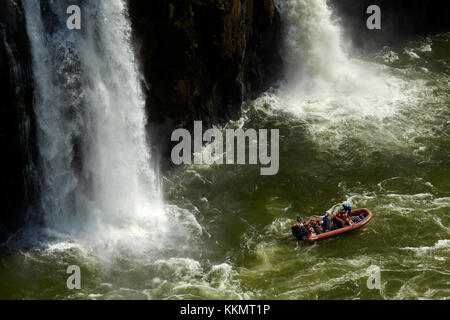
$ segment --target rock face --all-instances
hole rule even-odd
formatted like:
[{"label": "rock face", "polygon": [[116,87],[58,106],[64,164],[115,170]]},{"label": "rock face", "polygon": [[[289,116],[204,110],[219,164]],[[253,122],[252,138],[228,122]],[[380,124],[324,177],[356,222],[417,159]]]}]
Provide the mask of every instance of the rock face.
[{"label": "rock face", "polygon": [[8,233],[12,232],[22,225],[23,214],[32,194],[26,183],[32,175],[31,171],[34,143],[29,139],[33,136],[32,105],[32,73],[30,51],[23,11],[19,2],[11,0],[2,0],[0,6],[0,96],[2,101],[0,105],[0,149],[2,154],[0,161],[0,241],[4,240]]},{"label": "rock face", "polygon": [[[336,9],[337,15],[341,18],[341,23],[355,46],[364,49],[375,50],[387,45],[391,46],[400,45],[403,41],[411,39],[417,36],[424,36],[449,30],[450,26],[450,1],[446,0],[435,0],[429,1],[415,0],[330,0],[330,4]],[[366,21],[370,15],[365,12],[370,5],[378,5],[381,10],[381,30],[369,30],[366,26]]]},{"label": "rock face", "polygon": [[238,117],[242,101],[268,88],[278,76],[281,64],[281,58],[277,50],[281,29],[280,15],[272,0],[134,0],[129,2],[130,14],[138,45],[138,49],[148,90],[147,106],[151,119],[153,131],[152,136],[154,140],[170,142],[170,133],[176,128],[182,127],[192,129],[194,119],[204,121],[204,127]]}]

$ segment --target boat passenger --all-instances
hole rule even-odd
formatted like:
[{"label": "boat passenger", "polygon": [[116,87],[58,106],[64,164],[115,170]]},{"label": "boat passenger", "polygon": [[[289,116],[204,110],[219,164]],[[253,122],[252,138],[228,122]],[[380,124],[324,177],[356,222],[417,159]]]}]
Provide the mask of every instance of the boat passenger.
[{"label": "boat passenger", "polygon": [[300,215],[296,215],[297,222],[296,226],[299,227],[303,226],[304,224]]},{"label": "boat passenger", "polygon": [[324,232],[323,228],[319,223],[319,222],[315,220],[314,222],[313,220],[313,225],[316,227],[314,228],[318,234],[320,234]]},{"label": "boat passenger", "polygon": [[329,220],[330,220],[329,216],[330,216],[328,212],[323,218],[322,220],[323,222],[323,228],[325,233],[328,229],[329,231]]},{"label": "boat passenger", "polygon": [[308,226],[311,226],[316,234],[320,234],[321,233],[320,226],[318,226],[317,222],[313,220],[311,220],[308,222]]},{"label": "boat passenger", "polygon": [[348,214],[343,211],[341,211],[337,213],[337,218],[338,218],[340,223],[341,223],[343,227],[348,226],[354,225]]},{"label": "boat passenger", "polygon": [[309,237],[317,235],[316,234],[316,233],[311,224],[310,226],[308,223],[308,228],[307,232]]},{"label": "boat passenger", "polygon": [[354,224],[354,223],[351,218],[349,214],[347,213],[343,213],[343,219],[346,224],[346,225],[351,226]]},{"label": "boat passenger", "polygon": [[343,206],[344,213],[347,213],[350,217],[351,215],[351,213],[352,209],[350,205],[343,204],[342,206]]},{"label": "boat passenger", "polygon": [[343,212],[340,211],[336,213],[333,220],[336,225],[340,228],[344,227],[346,224],[346,223],[343,216]]}]

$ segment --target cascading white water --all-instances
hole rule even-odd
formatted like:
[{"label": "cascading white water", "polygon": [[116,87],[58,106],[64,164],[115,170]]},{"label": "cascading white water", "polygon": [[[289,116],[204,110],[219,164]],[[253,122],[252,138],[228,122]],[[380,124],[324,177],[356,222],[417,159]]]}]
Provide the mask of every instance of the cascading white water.
[{"label": "cascading white water", "polygon": [[348,71],[349,63],[341,45],[341,33],[339,27],[331,21],[331,11],[328,7],[325,0],[288,0],[281,3],[281,7],[286,21],[287,31],[285,48],[286,76],[289,82],[301,83],[303,91],[318,89],[322,84],[331,83],[335,83],[352,74]]},{"label": "cascading white water", "polygon": [[270,99],[269,104],[276,109],[291,112],[305,119],[310,120],[310,128],[313,133],[333,130],[336,137],[344,132],[338,126],[352,120],[358,121],[367,117],[379,119],[392,116],[401,104],[407,104],[411,96],[407,93],[416,88],[407,88],[405,81],[389,74],[384,66],[350,57],[338,23],[334,21],[332,11],[325,0],[285,0],[278,3],[283,17],[286,22],[286,32],[283,50],[285,59],[285,76],[286,82],[275,95],[269,95],[262,100]]},{"label": "cascading white water", "polygon": [[41,205],[46,225],[52,230],[72,233],[76,230],[93,235],[98,234],[112,226],[122,226],[131,222],[139,224],[143,221],[151,223],[158,232],[162,231],[165,219],[159,180],[153,167],[146,137],[145,101],[140,86],[137,65],[130,41],[131,27],[126,15],[126,5],[124,0],[78,1],[82,11],[82,30],[70,30],[66,27],[67,9],[74,1],[47,1],[23,0],[28,30],[32,45],[34,74],[36,87],[35,110],[38,126],[38,144],[41,160]]},{"label": "cascading white water", "polygon": [[332,11],[325,0],[286,0],[281,3],[281,8],[287,27],[285,38],[284,53],[286,65],[285,74],[287,81],[304,95],[324,95],[336,93],[341,94],[359,94],[365,91],[383,90],[383,85],[376,75],[376,69],[368,64],[349,57],[347,53],[351,48],[347,47],[340,28],[338,22],[333,20]]}]

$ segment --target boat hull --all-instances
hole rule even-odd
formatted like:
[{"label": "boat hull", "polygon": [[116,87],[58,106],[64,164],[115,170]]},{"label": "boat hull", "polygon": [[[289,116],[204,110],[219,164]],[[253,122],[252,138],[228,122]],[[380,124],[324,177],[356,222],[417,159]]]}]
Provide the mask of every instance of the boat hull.
[{"label": "boat hull", "polygon": [[[365,209],[361,209],[355,210],[351,212],[351,216],[360,216],[362,213],[365,217],[360,221],[351,226],[349,226],[330,231],[313,236],[308,237],[305,241],[311,243],[324,239],[332,237],[358,229],[362,227],[368,223],[372,219],[373,215],[370,210],[363,208]],[[319,219],[315,221],[320,221],[323,219]]]}]

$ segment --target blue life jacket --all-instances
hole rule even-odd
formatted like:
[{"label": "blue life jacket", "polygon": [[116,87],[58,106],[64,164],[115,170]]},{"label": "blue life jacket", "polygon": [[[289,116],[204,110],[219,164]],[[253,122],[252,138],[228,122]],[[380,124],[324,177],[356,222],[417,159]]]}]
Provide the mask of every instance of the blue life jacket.
[{"label": "blue life jacket", "polygon": [[323,225],[325,229],[328,227],[329,219],[327,216],[324,216],[323,219]]},{"label": "blue life jacket", "polygon": [[351,206],[343,204],[343,208],[345,209],[345,212],[351,213],[352,209]]}]

